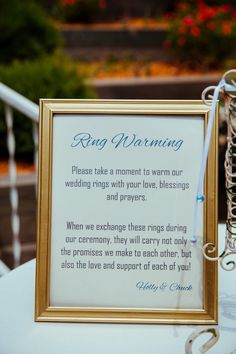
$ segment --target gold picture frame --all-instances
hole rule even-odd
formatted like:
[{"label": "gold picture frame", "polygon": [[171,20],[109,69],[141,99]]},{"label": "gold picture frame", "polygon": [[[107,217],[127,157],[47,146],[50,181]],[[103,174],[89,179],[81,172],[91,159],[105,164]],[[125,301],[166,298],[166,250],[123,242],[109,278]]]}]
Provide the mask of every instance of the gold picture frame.
[{"label": "gold picture frame", "polygon": [[[214,123],[205,179],[205,202],[200,213],[199,225],[201,232],[199,244],[188,249],[181,245],[175,253],[175,246],[162,246],[166,243],[175,241],[190,244],[192,205],[190,201],[194,193],[199,164],[210,108],[201,101],[113,100],[65,100],[44,99],[40,100],[40,122],[39,145],[37,246],[35,315],[35,321],[170,324],[217,324],[218,301],[217,266],[216,262],[210,262],[202,257],[201,248],[204,243],[212,243],[217,246],[217,118]],[[87,257],[81,253],[85,246],[71,245],[66,242],[77,242],[78,235],[82,235],[81,242],[93,242],[97,233],[106,240],[110,237],[115,241],[115,234],[107,230],[111,223],[107,222],[102,235],[96,229],[95,225],[105,220],[103,208],[113,221],[120,225],[126,224],[128,216],[138,224],[139,220],[143,220],[143,230],[147,231],[148,224],[155,248],[148,245],[128,246],[133,248],[130,257],[126,246],[126,254],[111,257],[112,261],[108,263],[104,252],[109,248],[102,244],[90,244],[86,246]],[[124,202],[122,195],[128,195],[127,186],[123,194],[116,187],[113,199],[120,197],[123,201],[107,201],[111,176],[105,176],[101,179],[102,170],[92,179],[95,184],[93,191],[89,185],[88,168],[94,173],[93,167],[108,164],[121,167],[130,172],[131,165],[138,171],[138,166],[150,168],[159,165],[167,166],[165,171],[172,171],[171,166],[178,166],[178,157],[183,167],[181,177],[168,176],[171,183],[155,179],[156,183],[142,175],[141,180],[131,175],[133,182],[143,184],[136,195],[134,187],[130,188],[132,194],[140,197],[125,197]],[[69,231],[64,227],[77,207],[79,215],[94,225],[89,232],[75,230]],[[156,218],[153,209],[157,202],[157,192],[163,204],[163,213],[158,220],[158,225],[162,224],[163,230],[167,230],[168,219],[176,222],[175,231],[168,231],[171,237],[167,237],[167,231],[154,231]],[[79,158],[88,174],[80,175],[75,184],[64,181],[72,176],[70,168]],[[154,131],[161,131],[163,136],[157,151],[153,147],[159,144],[149,143],[147,136],[155,136]],[[117,231],[119,247],[125,249],[119,237],[121,235],[130,242],[131,232],[124,226],[123,230]],[[122,128],[130,134],[136,127],[142,139],[136,133],[132,133],[132,144],[114,132],[121,134]],[[68,266],[75,267],[76,262],[67,262],[66,257],[72,260],[72,252],[76,254],[77,269],[64,269]],[[146,263],[153,265],[153,271],[144,271],[144,254]],[[141,252],[140,264],[135,262],[134,251]],[[156,255],[155,264],[148,251],[155,249]],[[125,263],[120,263],[127,271],[117,271],[122,267],[117,265],[121,258]],[[113,244],[108,247],[117,255],[117,247]],[[114,136],[110,140],[103,137],[109,135],[110,130]],[[89,260],[95,269],[87,269]],[[126,184],[128,180],[124,174],[121,179]],[[188,278],[188,283],[184,284],[182,277]],[[178,191],[172,191],[176,186],[180,186]],[[157,213],[162,213],[161,203]],[[190,262],[184,251],[189,252]],[[109,264],[110,270],[105,269],[105,264]],[[181,222],[187,227],[180,229]],[[188,284],[193,277],[193,286]],[[93,133],[89,134],[87,129],[92,129]],[[150,280],[143,280],[144,274]],[[169,280],[163,282],[163,275]],[[82,264],[86,264],[86,269],[82,269]],[[132,278],[135,284],[131,288]],[[107,145],[112,141],[113,147]],[[82,229],[86,222],[80,224]],[[188,183],[189,192],[185,189]],[[84,203],[83,209],[79,206]]]}]

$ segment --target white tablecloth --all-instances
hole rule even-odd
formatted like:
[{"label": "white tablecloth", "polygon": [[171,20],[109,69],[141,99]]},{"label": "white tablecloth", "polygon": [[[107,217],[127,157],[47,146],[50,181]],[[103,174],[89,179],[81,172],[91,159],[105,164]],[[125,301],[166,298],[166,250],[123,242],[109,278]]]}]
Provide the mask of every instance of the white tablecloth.
[{"label": "white tablecloth", "polygon": [[[186,339],[194,329],[204,328],[204,326],[143,325],[91,324],[40,323],[34,323],[34,295],[35,273],[35,259],[16,269],[0,279],[0,354],[127,354],[183,354]],[[236,271],[226,272],[219,268],[219,319],[220,341],[208,352],[214,354],[230,354],[236,347]],[[199,353],[198,349],[210,336],[205,334],[195,342],[193,353]],[[225,225],[219,225],[219,237],[223,246]]]}]

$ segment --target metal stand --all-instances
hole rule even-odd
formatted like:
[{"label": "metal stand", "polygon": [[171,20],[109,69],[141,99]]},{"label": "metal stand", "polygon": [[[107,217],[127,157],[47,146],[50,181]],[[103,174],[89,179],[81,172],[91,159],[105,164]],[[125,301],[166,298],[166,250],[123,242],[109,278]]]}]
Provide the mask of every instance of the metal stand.
[{"label": "metal stand", "polygon": [[[205,244],[203,247],[203,254],[205,258],[211,261],[219,261],[222,268],[227,271],[235,270],[236,266],[236,261],[228,257],[236,255],[236,83],[233,78],[236,74],[236,70],[230,70],[224,74],[222,79],[226,81],[225,86],[221,91],[221,97],[223,98],[228,129],[227,136],[227,148],[225,156],[225,172],[226,182],[227,204],[227,217],[226,224],[225,247],[222,253],[217,257],[212,257],[209,255],[216,251],[215,245],[211,243]],[[207,98],[211,99],[210,91],[215,90],[216,86],[212,86],[205,89],[202,94],[202,98],[205,103],[209,105],[210,103]]]}]

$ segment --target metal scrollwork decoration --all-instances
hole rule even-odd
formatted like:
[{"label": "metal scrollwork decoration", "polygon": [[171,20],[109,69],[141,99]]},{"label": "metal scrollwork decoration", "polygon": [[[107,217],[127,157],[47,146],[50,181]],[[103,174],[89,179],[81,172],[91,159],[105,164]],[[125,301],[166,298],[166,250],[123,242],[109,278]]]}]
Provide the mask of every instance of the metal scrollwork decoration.
[{"label": "metal scrollwork decoration", "polygon": [[194,341],[203,334],[207,333],[211,334],[211,337],[199,348],[199,352],[201,353],[205,353],[209,350],[216,344],[219,339],[220,335],[219,330],[216,328],[207,328],[209,329],[205,329],[197,330],[190,334],[190,335],[187,339],[185,345],[185,354],[191,354],[193,353],[192,348]]},{"label": "metal scrollwork decoration", "polygon": [[[219,261],[222,268],[227,271],[233,271],[236,267],[236,262],[233,256],[236,256],[236,82],[234,79],[236,76],[236,70],[230,70],[224,74],[221,81],[220,96],[223,100],[224,106],[225,116],[227,123],[227,146],[224,165],[225,169],[226,190],[227,202],[227,216],[225,236],[225,246],[223,252],[217,257],[211,257],[211,254],[217,251],[215,245],[211,243],[205,244],[202,249],[204,257],[208,260],[213,261]],[[214,92],[217,87],[218,86],[210,86],[203,91],[202,98],[205,104],[209,105],[212,103],[208,100],[212,98],[211,92]]]}]

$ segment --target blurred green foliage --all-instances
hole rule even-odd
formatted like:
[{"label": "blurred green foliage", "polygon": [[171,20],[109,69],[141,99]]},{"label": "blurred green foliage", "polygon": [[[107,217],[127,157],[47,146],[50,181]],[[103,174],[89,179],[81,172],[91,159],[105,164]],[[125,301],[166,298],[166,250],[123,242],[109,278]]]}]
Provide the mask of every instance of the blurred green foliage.
[{"label": "blurred green foliage", "polygon": [[[50,0],[47,7],[47,0],[0,0],[0,81],[24,96],[38,104],[40,98],[90,98],[94,96],[93,92],[85,85],[84,81],[77,71],[76,65],[66,57],[57,53],[57,49],[61,42],[60,34],[53,22],[48,16],[50,6],[57,6],[55,0]],[[19,158],[33,158],[32,121],[18,112],[14,112],[14,131],[16,139],[16,153]],[[0,157],[7,157],[6,140],[6,128],[4,118],[4,105],[0,102]]]},{"label": "blurred green foliage", "polygon": [[58,46],[60,42],[60,37],[59,32],[55,27],[52,21],[48,16],[46,12],[38,2],[31,0],[26,0],[22,1],[16,0],[0,0],[0,62],[5,63],[9,63],[16,59],[34,59],[45,54],[52,53]]},{"label": "blurred green foliage", "polygon": [[[47,57],[34,61],[14,62],[10,65],[0,65],[0,82],[4,83],[24,96],[39,104],[39,98],[93,98],[94,94],[85,84],[83,80],[79,75],[75,64],[63,56],[58,55],[54,57]],[[33,145],[32,136],[32,121],[24,116],[16,112],[14,115],[14,130],[16,137],[16,149],[18,157],[22,158],[32,158]],[[3,119],[0,119],[0,157],[7,156],[6,143],[6,127]],[[3,104],[0,105],[0,116],[4,117],[3,108]]]}]

